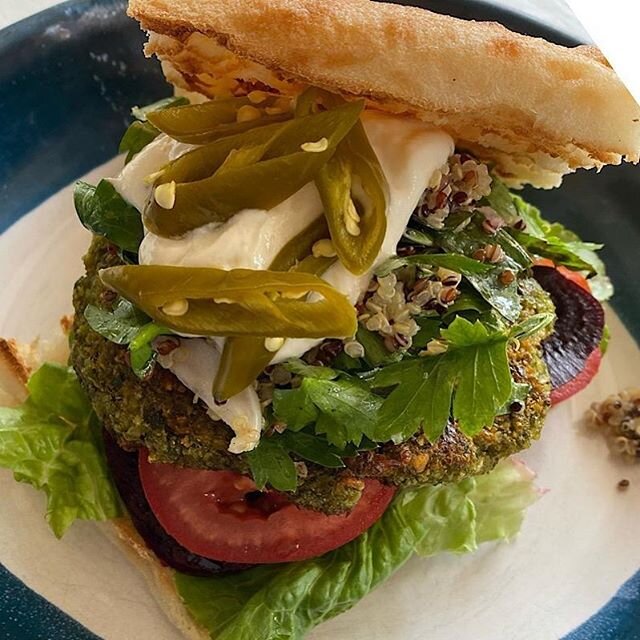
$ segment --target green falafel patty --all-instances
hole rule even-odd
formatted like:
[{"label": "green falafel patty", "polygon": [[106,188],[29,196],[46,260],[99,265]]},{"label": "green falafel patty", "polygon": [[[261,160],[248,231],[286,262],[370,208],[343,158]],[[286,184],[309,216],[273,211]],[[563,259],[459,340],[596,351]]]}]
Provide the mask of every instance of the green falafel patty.
[{"label": "green falafel patty", "polygon": [[[140,380],[131,370],[127,349],[104,338],[90,327],[83,314],[88,303],[106,310],[113,309],[114,294],[101,283],[98,273],[100,269],[123,264],[116,247],[96,236],[85,259],[86,273],[77,283],[74,290],[75,318],[72,337],[71,362],[101,421],[124,449],[148,448],[154,461],[172,463],[191,468],[231,470],[244,473],[249,471],[247,455],[230,453],[227,449],[233,433],[228,426],[209,417],[205,407],[171,372],[156,365],[149,376]],[[394,485],[407,487],[456,481],[468,476],[489,472],[499,460],[525,448],[539,436],[549,405],[550,385],[547,370],[541,355],[540,342],[546,334],[539,334],[511,344],[508,353],[511,372],[515,382],[530,385],[530,391],[522,403],[514,402],[507,414],[498,417],[493,424],[472,437],[465,435],[451,421],[441,437],[432,443],[421,433],[400,444],[385,444],[348,458],[344,469],[329,469],[307,462],[299,478],[298,490],[290,496],[299,505],[328,513],[340,513],[349,509],[357,502],[363,487],[362,478],[375,478]],[[522,317],[554,310],[548,296],[533,280],[521,280],[523,304]]]}]

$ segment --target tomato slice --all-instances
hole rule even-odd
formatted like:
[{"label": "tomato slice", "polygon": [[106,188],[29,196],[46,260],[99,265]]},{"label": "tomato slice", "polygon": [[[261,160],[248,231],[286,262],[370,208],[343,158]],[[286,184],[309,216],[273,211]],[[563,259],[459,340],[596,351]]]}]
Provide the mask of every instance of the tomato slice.
[{"label": "tomato slice", "polygon": [[587,386],[599,370],[602,358],[602,351],[597,347],[589,356],[585,362],[583,370],[574,378],[557,388],[551,390],[551,399],[552,405],[556,405],[576,394]]},{"label": "tomato slice", "polygon": [[319,556],[354,539],[380,518],[392,499],[395,489],[374,480],[367,480],[360,500],[350,512],[344,515],[328,515],[298,507],[289,501],[285,495],[272,491],[260,492],[251,478],[233,472],[188,469],[169,464],[150,463],[147,450],[141,450],[139,456],[139,471],[146,497],[155,515],[168,534],[193,553],[218,561],[255,564],[297,561]]}]

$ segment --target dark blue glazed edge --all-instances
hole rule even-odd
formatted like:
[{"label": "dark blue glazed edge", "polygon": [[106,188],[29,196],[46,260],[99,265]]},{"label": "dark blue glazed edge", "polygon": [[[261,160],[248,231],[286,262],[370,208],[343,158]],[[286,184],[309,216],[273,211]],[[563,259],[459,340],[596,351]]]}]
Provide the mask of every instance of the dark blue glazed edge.
[{"label": "dark blue glazed edge", "polygon": [[[170,93],[156,63],[145,62],[141,54],[144,36],[124,17],[125,0],[71,0],[0,30],[0,109],[5,127],[0,144],[0,233],[65,185],[113,156],[132,104],[144,104]],[[637,339],[640,335],[640,310],[635,303],[635,280],[628,278],[628,266],[640,239],[639,225],[629,222],[624,204],[640,202],[640,179],[628,167],[605,170],[607,194],[621,201],[613,221],[591,216],[580,225],[575,225],[583,211],[593,211],[593,199],[602,188],[593,189],[580,175],[567,177],[562,192],[570,191],[563,209],[554,216],[563,221],[570,217],[579,232],[596,239],[607,236],[612,224],[617,226],[616,249],[604,254],[619,292],[614,306]],[[33,591],[0,564],[0,639],[32,639],[83,640],[96,639],[95,635]],[[640,572],[627,582],[606,606],[568,636],[565,640],[640,640]],[[578,44],[574,39],[518,13],[502,10],[479,0],[403,2],[407,4],[423,4],[434,10],[470,18],[499,21],[514,30],[531,33],[568,46]],[[557,207],[555,192],[526,194],[547,213]],[[602,194],[602,211],[612,206]],[[65,77],[67,93],[60,90],[60,78]]]}]

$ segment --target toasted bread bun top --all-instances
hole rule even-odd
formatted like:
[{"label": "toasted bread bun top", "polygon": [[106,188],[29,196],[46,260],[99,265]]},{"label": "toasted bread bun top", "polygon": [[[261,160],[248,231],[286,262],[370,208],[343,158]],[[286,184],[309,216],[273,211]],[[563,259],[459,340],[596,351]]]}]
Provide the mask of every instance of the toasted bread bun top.
[{"label": "toasted bread bun top", "polygon": [[286,94],[299,92],[301,84],[312,84],[346,95],[367,97],[374,107],[409,114],[445,129],[459,144],[496,165],[496,170],[513,185],[528,183],[542,187],[556,186],[563,175],[581,167],[589,168],[640,160],[640,108],[598,50],[587,46],[568,48],[513,33],[497,24],[461,20],[420,9],[360,0],[130,0],[129,13],[152,35],[146,53],[159,56],[168,79],[179,87],[211,96],[240,91],[241,87],[266,85]]}]

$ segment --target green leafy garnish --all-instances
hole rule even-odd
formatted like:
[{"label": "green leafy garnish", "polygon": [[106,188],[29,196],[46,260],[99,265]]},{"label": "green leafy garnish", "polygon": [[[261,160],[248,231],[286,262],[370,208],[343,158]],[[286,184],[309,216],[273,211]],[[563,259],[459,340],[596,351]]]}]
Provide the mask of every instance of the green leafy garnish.
[{"label": "green leafy garnish", "polygon": [[156,354],[152,347],[153,340],[160,335],[170,335],[174,333],[169,329],[151,321],[149,317],[125,299],[119,299],[113,310],[108,311],[92,305],[87,305],[84,312],[84,316],[91,328],[110,341],[122,345],[129,345],[130,362],[133,371],[140,378],[145,378],[153,368],[156,358]]},{"label": "green leafy garnish", "polygon": [[310,365],[299,359],[293,359],[284,362],[283,365],[286,369],[292,373],[306,377],[331,380],[339,376],[339,372],[329,367],[323,366]]},{"label": "green leafy garnish", "polygon": [[127,153],[124,164],[128,164],[131,160],[160,134],[160,131],[150,123],[145,121],[143,122],[136,120],[128,127],[119,144],[119,153]]},{"label": "green leafy garnish", "polygon": [[403,356],[399,351],[391,352],[385,347],[384,342],[379,334],[370,331],[360,324],[356,334],[356,339],[361,343],[365,351],[364,360],[369,367],[376,367],[398,361]]},{"label": "green leafy garnish", "polygon": [[306,389],[300,388],[295,389],[275,389],[273,395],[273,409],[275,417],[285,423],[289,430],[298,431],[315,422],[318,416],[318,410],[312,400]]},{"label": "green leafy garnish", "polygon": [[350,380],[332,380],[304,379],[301,388],[308,393],[309,397],[320,413],[315,425],[316,433],[325,434],[329,442],[339,448],[343,448],[348,443],[359,444],[364,435],[375,441],[378,440],[375,429],[377,413],[383,400],[358,382]]},{"label": "green leafy garnish", "polygon": [[175,573],[175,581],[179,594],[194,618],[218,640],[300,640],[315,626],[349,609],[399,568],[416,552],[427,557],[442,552],[465,553],[476,550],[479,544],[495,540],[510,540],[518,533],[525,511],[538,497],[529,472],[522,466],[505,460],[490,474],[458,483],[405,491],[398,495],[381,519],[353,542],[315,559],[282,565],[269,565],[222,577],[198,578]]},{"label": "green leafy garnish", "polygon": [[504,317],[511,322],[516,322],[522,310],[516,279],[507,284],[501,279],[504,271],[509,270],[516,274],[532,265],[531,258],[522,246],[505,230],[501,229],[492,235],[487,235],[481,228],[482,217],[476,214],[468,225],[460,231],[448,230],[436,233],[436,242],[445,250],[468,256],[490,244],[495,244],[501,247],[504,257],[498,266],[479,262],[487,269],[481,270],[468,269],[459,271],[484,299]]},{"label": "green leafy garnish", "polygon": [[431,247],[436,246],[433,237],[426,232],[422,230],[418,230],[414,228],[407,228],[403,234],[403,239],[411,243],[416,245],[420,245],[426,247]]},{"label": "green leafy garnish", "polygon": [[448,328],[441,330],[440,334],[449,349],[441,355],[415,359],[411,367],[397,368],[394,376],[384,376],[385,369],[366,380],[373,388],[391,383],[398,385],[384,401],[378,417],[377,436],[399,442],[412,436],[421,426],[431,442],[435,442],[453,416],[461,431],[468,435],[473,435],[493,422],[500,409],[509,399],[512,389],[512,380],[506,352],[508,337],[504,332],[490,329],[479,321],[472,323],[462,317],[456,317]]},{"label": "green leafy garnish", "polygon": [[83,315],[92,329],[110,341],[122,345],[129,344],[139,332],[142,326],[149,322],[149,318],[128,301],[120,298],[111,312],[90,304],[86,306]]},{"label": "green leafy garnish", "polygon": [[84,182],[76,183],[74,191],[74,203],[77,214],[83,226],[96,235],[103,236],[123,250],[137,254],[140,243],[143,237],[143,226],[139,212],[122,198],[111,183],[106,180],[101,180],[96,187]]},{"label": "green leafy garnish", "polygon": [[262,437],[257,447],[247,455],[251,471],[258,489],[262,489],[267,485],[281,491],[294,491],[297,486],[297,475],[295,465],[290,454],[328,468],[339,468],[344,467],[339,450],[328,443],[326,439],[306,432],[296,432],[287,430],[282,433]]},{"label": "green leafy garnish", "polygon": [[490,265],[468,257],[464,255],[455,253],[447,254],[426,253],[402,257],[392,257],[386,261],[376,269],[376,275],[381,276],[385,276],[394,271],[402,267],[415,265],[441,267],[457,272],[466,276],[471,275],[483,275],[491,272],[495,268]]},{"label": "green leafy garnish", "polygon": [[119,498],[110,478],[102,449],[100,428],[90,403],[72,370],[58,365],[45,364],[31,376],[28,383],[29,399],[18,408],[0,408],[0,466],[13,470],[16,481],[27,482],[47,495],[46,519],[56,536],[61,537],[75,519],[106,520],[120,515]]},{"label": "green leafy garnish", "polygon": [[301,432],[297,433],[289,431],[284,431],[278,438],[289,452],[293,453],[302,458],[328,468],[340,468],[344,466],[338,450],[332,446],[324,439],[309,433]]},{"label": "green leafy garnish", "polygon": [[[490,330],[480,322],[471,323],[459,316],[441,334],[450,348],[445,354],[436,357],[436,362],[429,376],[434,382],[432,390],[433,396],[449,396],[452,416],[458,421],[459,428],[468,435],[473,435],[493,422],[498,410],[508,400],[512,387],[512,380],[506,350],[508,339],[502,332]],[[425,421],[425,432],[432,440],[444,430],[449,417],[442,412],[432,412],[430,421]],[[444,407],[447,403],[434,399],[433,407]]]},{"label": "green leafy garnish", "polygon": [[513,196],[507,186],[498,178],[492,174],[491,190],[490,194],[485,198],[486,204],[496,211],[505,221],[509,225],[514,224],[519,218],[517,209],[513,200]]},{"label": "green leafy garnish", "polygon": [[613,295],[613,287],[606,273],[605,265],[596,252],[601,249],[603,245],[582,241],[579,236],[559,223],[551,223],[543,219],[540,210],[526,202],[517,196],[513,196],[514,203],[517,209],[519,216],[525,223],[525,231],[513,232],[516,239],[532,253],[552,260],[557,265],[561,265],[577,271],[583,271],[587,277],[593,295],[600,301],[605,301]]},{"label": "green leafy garnish", "polygon": [[321,435],[325,434],[328,442],[342,450],[347,443],[359,444],[364,435],[376,441],[375,429],[377,412],[382,403],[383,399],[369,391],[360,381],[344,378],[334,380],[306,377],[298,389],[284,390],[275,390],[273,401],[274,417],[287,424],[288,429],[296,431],[315,423],[315,433]]},{"label": "green leafy garnish", "polygon": [[294,462],[290,457],[287,450],[276,437],[263,437],[256,448],[246,454],[254,481],[259,489],[264,489],[267,484],[279,491],[295,491],[297,484],[297,474]]}]

